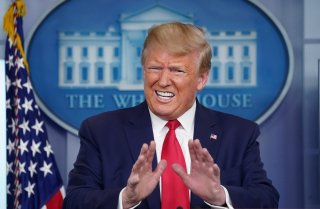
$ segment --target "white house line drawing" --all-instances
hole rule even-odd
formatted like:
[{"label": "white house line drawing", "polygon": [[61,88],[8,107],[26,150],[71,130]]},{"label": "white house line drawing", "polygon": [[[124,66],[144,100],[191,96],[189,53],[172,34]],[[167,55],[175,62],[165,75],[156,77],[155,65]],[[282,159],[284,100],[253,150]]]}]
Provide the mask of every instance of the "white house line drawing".
[{"label": "white house line drawing", "polygon": [[[141,53],[144,39],[149,28],[153,25],[168,22],[177,21],[187,23],[194,23],[193,15],[185,15],[162,6],[157,5],[150,8],[130,14],[121,14],[119,21],[120,23],[120,32],[111,26],[106,31],[98,32],[90,32],[65,31],[59,32],[59,71],[59,88],[116,88],[120,90],[143,90],[143,71],[140,62]],[[204,28],[206,31],[207,37],[212,47],[212,67],[207,87],[221,87],[225,88],[232,87],[257,87],[257,34],[255,30],[245,31],[222,31],[214,32],[208,31]]]}]

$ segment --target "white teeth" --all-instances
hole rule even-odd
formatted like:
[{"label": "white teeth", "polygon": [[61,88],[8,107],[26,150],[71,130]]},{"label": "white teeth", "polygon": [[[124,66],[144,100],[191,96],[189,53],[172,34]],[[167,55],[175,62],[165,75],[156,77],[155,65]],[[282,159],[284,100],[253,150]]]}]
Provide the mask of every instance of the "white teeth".
[{"label": "white teeth", "polygon": [[170,92],[166,92],[156,91],[157,95],[163,97],[173,97],[174,95],[174,94]]}]

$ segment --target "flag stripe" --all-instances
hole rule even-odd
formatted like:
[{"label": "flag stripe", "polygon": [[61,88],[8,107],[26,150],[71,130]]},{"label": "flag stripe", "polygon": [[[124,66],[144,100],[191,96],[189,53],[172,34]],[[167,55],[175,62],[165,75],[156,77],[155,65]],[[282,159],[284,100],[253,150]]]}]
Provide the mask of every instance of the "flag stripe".
[{"label": "flag stripe", "polygon": [[62,206],[63,201],[63,197],[64,198],[60,190],[54,194],[52,198],[48,201],[46,205],[47,209],[53,209],[58,208],[61,204]]}]

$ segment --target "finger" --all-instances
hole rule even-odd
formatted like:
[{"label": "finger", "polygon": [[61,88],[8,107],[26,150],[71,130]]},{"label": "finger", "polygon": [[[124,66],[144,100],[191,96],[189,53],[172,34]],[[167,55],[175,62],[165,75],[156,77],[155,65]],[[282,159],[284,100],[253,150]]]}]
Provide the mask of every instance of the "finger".
[{"label": "finger", "polygon": [[174,163],[173,165],[172,163],[172,168],[175,172],[178,176],[179,174],[179,176],[188,188],[189,188],[189,183],[188,185],[189,180],[188,182],[189,177],[185,170],[182,167],[182,166],[176,163]]},{"label": "finger", "polygon": [[203,161],[202,151],[202,147],[199,140],[197,139],[195,140],[194,141],[194,148],[196,156],[198,161],[203,162],[204,160]]},{"label": "finger", "polygon": [[146,154],[148,149],[148,145],[145,143],[144,143],[141,148],[139,156],[140,155],[145,155]]},{"label": "finger", "polygon": [[152,140],[150,143],[149,148],[147,154],[147,163],[149,163],[151,165],[154,158],[156,147],[155,142]]},{"label": "finger", "polygon": [[188,143],[189,150],[191,162],[198,160],[197,159],[196,153],[194,149],[194,141],[193,140],[189,140]]},{"label": "finger", "polygon": [[219,178],[220,181],[220,170],[219,166],[216,164],[214,164],[213,167],[213,172],[215,177],[218,178]]},{"label": "finger", "polygon": [[195,139],[194,142],[197,149],[201,150],[202,148],[202,146],[199,139]]},{"label": "finger", "polygon": [[137,160],[133,166],[132,171],[132,173],[138,173],[144,164],[145,160],[145,157],[143,155],[139,155],[138,159]]},{"label": "finger", "polygon": [[167,161],[165,160],[161,160],[158,164],[154,172],[155,177],[157,180],[158,181],[159,181],[162,174],[166,168],[167,166]]},{"label": "finger", "polygon": [[145,154],[146,155],[148,149],[148,145],[147,144],[143,144],[141,148],[141,150],[137,160],[133,166],[132,171],[134,173],[140,172],[139,171],[144,164],[146,158]]},{"label": "finger", "polygon": [[204,159],[206,162],[212,164],[210,163],[214,163],[214,160],[206,148],[203,148],[202,150],[202,154]]}]

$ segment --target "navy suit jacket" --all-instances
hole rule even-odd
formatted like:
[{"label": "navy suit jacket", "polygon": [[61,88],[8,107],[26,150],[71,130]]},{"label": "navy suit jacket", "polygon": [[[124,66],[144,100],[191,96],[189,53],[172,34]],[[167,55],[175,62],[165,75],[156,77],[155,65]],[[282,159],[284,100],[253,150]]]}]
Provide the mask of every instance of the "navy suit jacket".
[{"label": "navy suit jacket", "polygon": [[[116,208],[120,191],[125,187],[133,165],[138,156],[143,143],[148,143],[153,139],[153,135],[150,117],[146,101],[136,107],[103,113],[87,119],[83,122],[79,131],[80,141],[80,150],[73,169],[69,175],[69,181],[64,205],[64,209],[75,209]],[[220,168],[221,172],[221,184],[227,188],[234,208],[277,208],[279,197],[278,193],[267,176],[260,158],[259,145],[256,139],[260,133],[257,124],[238,117],[208,109],[197,102],[195,117],[194,139],[199,139],[203,147],[206,147]],[[159,185],[136,209],[161,209]],[[191,208],[210,208],[200,198],[191,193]],[[153,168],[157,166],[156,156],[153,161]],[[211,134],[217,135],[217,139],[210,138]]]}]

